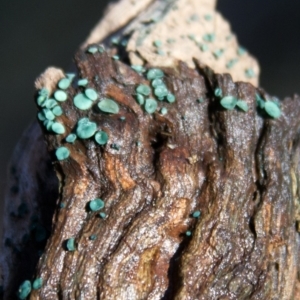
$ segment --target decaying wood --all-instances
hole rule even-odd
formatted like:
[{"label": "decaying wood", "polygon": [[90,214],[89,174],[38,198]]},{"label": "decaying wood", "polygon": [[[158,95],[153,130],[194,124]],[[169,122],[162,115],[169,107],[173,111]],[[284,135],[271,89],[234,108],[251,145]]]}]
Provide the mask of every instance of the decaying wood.
[{"label": "decaying wood", "polygon": [[[128,50],[118,62],[111,57],[119,47],[109,48],[106,36],[101,36],[97,43],[103,39],[108,51],[89,55],[84,47],[74,56],[79,78],[88,78],[91,87],[97,90],[100,99],[106,97],[114,99],[120,105],[120,112],[114,116],[100,113],[96,107],[86,112],[75,109],[72,99],[81,89],[74,85],[68,91],[68,100],[60,105],[65,113],[56,119],[65,125],[66,134],[55,135],[44,130],[43,135],[46,141],[47,151],[37,124],[32,125],[16,149],[10,170],[10,189],[6,199],[5,233],[1,256],[1,279],[5,288],[4,299],[13,299],[21,280],[43,277],[43,288],[31,292],[30,299],[286,299],[299,299],[299,253],[300,241],[297,229],[300,220],[298,184],[300,172],[299,154],[300,98],[295,96],[280,101],[282,116],[277,119],[269,118],[256,108],[256,93],[268,95],[248,82],[235,82],[229,74],[218,74],[206,67],[206,61],[190,60],[194,63],[174,60],[172,67],[143,61],[146,68],[156,66],[164,70],[167,88],[176,95],[176,103],[160,102],[156,114],[147,114],[135,99],[135,90],[138,84],[150,84],[143,75],[132,70],[128,64],[132,58]],[[65,137],[76,128],[77,120],[87,116],[110,135],[106,146],[98,146],[93,139],[78,140],[73,144],[66,144],[72,154],[67,160],[58,162],[53,152],[59,145],[66,145]],[[218,86],[225,95],[232,95],[247,102],[249,108],[248,112],[224,110],[214,92]],[[45,86],[52,91],[63,71],[52,68],[37,81],[37,88]],[[105,219],[87,209],[88,201],[99,197],[105,201]],[[76,242],[76,252],[66,251],[65,242],[73,236]],[[193,211],[201,211],[200,219],[191,217]],[[161,106],[169,110],[165,116],[159,113]],[[132,20],[123,20],[122,27]],[[95,240],[90,239],[90,235],[97,235]],[[54,176],[52,165],[60,182]],[[191,231],[191,236],[186,236],[186,231]],[[112,32],[120,28],[115,25]]]}]

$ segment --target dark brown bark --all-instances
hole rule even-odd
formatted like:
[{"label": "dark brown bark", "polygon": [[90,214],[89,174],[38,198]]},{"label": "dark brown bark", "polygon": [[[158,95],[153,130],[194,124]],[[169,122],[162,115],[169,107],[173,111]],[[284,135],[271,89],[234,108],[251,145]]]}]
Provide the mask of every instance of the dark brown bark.
[{"label": "dark brown bark", "polygon": [[[67,128],[66,135],[55,135],[44,132],[51,158],[60,181],[59,195],[54,214],[51,234],[38,264],[36,276],[44,279],[43,288],[31,293],[30,299],[297,299],[296,291],[299,269],[299,235],[296,229],[299,205],[298,201],[300,100],[298,96],[281,101],[282,116],[274,121],[256,108],[255,95],[258,91],[249,83],[234,83],[229,75],[215,75],[200,67],[194,70],[181,63],[175,68],[164,69],[167,86],[176,96],[176,103],[159,102],[159,107],[168,107],[167,115],[145,113],[133,97],[137,84],[149,82],[124,63],[111,59],[106,53],[91,55],[80,51],[75,57],[80,77],[86,77],[101,97],[114,98],[121,108],[118,115],[107,115],[93,109],[86,114],[74,108],[72,98],[79,91],[74,87],[69,90],[69,99],[62,104],[64,115],[58,118]],[[55,161],[54,150],[64,143],[64,137],[75,128],[78,119],[87,116],[109,134],[109,143],[102,148],[92,140],[77,140],[74,145],[68,144],[71,154],[68,160],[61,162]],[[48,165],[47,155],[44,151],[41,161],[33,161],[37,178],[42,177],[35,195],[39,200],[35,209],[45,226],[50,226],[41,209],[45,204],[50,206],[47,216],[51,216],[53,205],[57,198],[56,189],[46,183],[53,177]],[[28,259],[36,259],[36,254],[24,254],[23,250],[37,253],[32,230],[27,243],[18,243],[19,250],[12,259],[9,282],[4,299],[12,299],[22,276],[15,276],[21,268],[28,268],[27,279],[32,273],[33,262]],[[232,95],[246,101],[250,107],[248,112],[224,110],[212,91],[219,86],[225,95]],[[99,218],[98,214],[87,210],[87,202],[99,196],[105,201],[106,220]],[[71,237],[75,237],[77,248],[74,252],[65,251],[64,242]],[[195,210],[201,210],[201,217],[197,219],[190,217]],[[97,235],[96,241],[89,240],[90,235]],[[187,229],[193,233],[189,238],[185,234]],[[113,144],[119,145],[119,150],[114,149]],[[62,203],[66,204],[64,208],[58,207]],[[200,97],[204,102],[198,103]]]}]

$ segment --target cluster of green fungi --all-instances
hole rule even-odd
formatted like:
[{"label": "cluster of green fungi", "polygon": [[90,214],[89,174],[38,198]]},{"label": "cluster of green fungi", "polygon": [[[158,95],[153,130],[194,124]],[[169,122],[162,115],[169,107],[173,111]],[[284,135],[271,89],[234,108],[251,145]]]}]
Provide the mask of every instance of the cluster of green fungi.
[{"label": "cluster of green fungi", "polygon": [[[216,88],[214,92],[214,93],[216,97],[221,99],[220,103],[222,107],[228,110],[232,110],[236,108],[236,107],[245,112],[247,112],[249,108],[248,109],[248,105],[245,100],[238,99],[234,96],[229,95],[225,96],[223,96],[223,92],[222,92],[221,88]],[[281,113],[279,102],[278,100],[276,101],[268,99],[264,100],[257,92],[256,94],[256,105],[258,109],[263,111],[269,116],[275,119],[280,117]]]}]

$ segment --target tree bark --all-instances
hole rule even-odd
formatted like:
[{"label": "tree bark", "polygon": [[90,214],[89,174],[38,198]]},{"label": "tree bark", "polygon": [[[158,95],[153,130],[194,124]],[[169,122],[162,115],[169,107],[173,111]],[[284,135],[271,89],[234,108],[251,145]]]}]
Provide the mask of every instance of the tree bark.
[{"label": "tree bark", "polygon": [[[246,65],[251,63],[258,72],[258,66],[248,54],[237,69],[230,74],[217,73],[224,67],[224,61],[218,60],[211,65],[201,57],[193,58],[184,53],[182,61],[178,61],[173,52],[166,54],[166,64],[162,63],[160,55],[146,50],[157,38],[155,28],[146,43],[147,48],[135,42],[138,38],[135,33],[148,26],[142,17],[163,11],[166,19],[172,9],[163,1],[142,1],[135,12],[138,16],[123,17],[120,22],[108,30],[104,19],[74,57],[78,78],[87,78],[90,87],[97,91],[97,99],[91,109],[84,111],[75,107],[73,99],[83,89],[74,84],[67,90],[68,99],[60,104],[63,114],[55,119],[66,128],[66,133],[58,134],[47,131],[40,121],[42,130],[34,123],[21,140],[14,154],[9,174],[11,185],[6,198],[4,239],[1,254],[1,275],[4,288],[4,299],[14,299],[21,281],[42,278],[43,283],[40,289],[30,291],[29,299],[269,299],[299,299],[299,184],[300,166],[299,159],[300,99],[297,95],[279,101],[281,117],[271,118],[257,103],[258,94],[265,103],[273,98],[255,86],[259,78],[249,78],[248,82],[236,82],[232,78],[241,78]],[[152,67],[157,67],[165,73],[163,79],[168,89],[176,98],[175,103],[157,100],[158,108],[154,113],[149,113],[136,101],[137,87],[141,84],[152,86],[146,75]],[[88,118],[109,135],[108,144],[98,145],[94,138],[77,140],[69,144],[64,139],[78,127],[78,120]],[[50,69],[37,80],[37,88],[47,87],[53,93],[64,74],[61,70]],[[245,101],[249,108],[246,112],[239,109],[225,110],[219,100],[228,95]],[[106,98],[112,99],[119,105],[119,113],[107,114],[100,111],[97,104]],[[90,209],[89,202],[100,197],[105,203],[102,216]],[[61,146],[67,147],[71,154],[67,159],[59,161],[54,152]],[[100,41],[107,47],[105,52],[92,54],[87,51],[91,44],[97,48]],[[146,73],[135,72],[128,64],[142,60]],[[122,38],[116,46],[110,44],[110,38],[115,36],[117,29]],[[75,251],[69,251],[66,242],[71,238],[75,239]],[[161,31],[167,22],[163,17],[158,23]],[[108,20],[115,19],[112,8],[107,14]],[[120,44],[123,36],[129,40],[127,47]],[[119,5],[129,5],[131,1],[122,1]],[[157,98],[152,88],[150,98]],[[207,8],[209,1],[203,1],[202,6]],[[216,89],[222,92],[222,96],[216,96]],[[166,108],[168,113],[162,113],[162,108]],[[193,1],[186,1],[192,8]],[[114,59],[117,53],[121,60]],[[178,6],[185,2],[178,0]],[[105,28],[106,35],[100,32]]]}]

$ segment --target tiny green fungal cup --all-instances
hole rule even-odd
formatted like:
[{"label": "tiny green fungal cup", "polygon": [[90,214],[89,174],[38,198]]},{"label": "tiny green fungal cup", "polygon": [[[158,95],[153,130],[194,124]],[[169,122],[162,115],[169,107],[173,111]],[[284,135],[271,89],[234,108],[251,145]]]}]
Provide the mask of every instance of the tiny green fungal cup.
[{"label": "tiny green fungal cup", "polygon": [[69,251],[75,251],[76,249],[75,243],[75,239],[73,238],[71,238],[67,240],[66,243],[66,249]]},{"label": "tiny green fungal cup", "polygon": [[83,118],[78,121],[77,126],[76,133],[79,138],[83,139],[87,139],[93,136],[95,133],[97,129],[97,125],[95,122],[91,122],[88,118]]},{"label": "tiny green fungal cup", "polygon": [[102,207],[103,209],[105,205],[103,200],[98,198],[96,199],[95,199],[89,202],[89,207],[91,211],[97,211],[102,209]]},{"label": "tiny green fungal cup", "polygon": [[147,72],[147,78],[148,80],[159,79],[164,77],[164,74],[162,70],[155,68],[151,69]]},{"label": "tiny green fungal cup", "polygon": [[93,101],[84,94],[83,93],[79,93],[74,97],[73,102],[75,106],[76,107],[81,110],[86,110],[90,109],[93,104]]},{"label": "tiny green fungal cup", "polygon": [[93,101],[94,101],[98,98],[98,94],[97,93],[94,89],[90,88],[87,88],[85,91],[85,93],[86,97]]},{"label": "tiny green fungal cup", "polygon": [[102,99],[98,104],[99,109],[103,112],[108,113],[115,114],[119,113],[119,106],[115,101],[111,99],[105,98],[106,99]]},{"label": "tiny green fungal cup", "polygon": [[236,106],[241,110],[245,112],[247,112],[249,108],[247,103],[243,100],[239,100],[236,102]]},{"label": "tiny green fungal cup", "polygon": [[144,106],[147,113],[151,114],[155,112],[157,108],[158,105],[156,100],[152,99],[153,98],[148,98],[147,100],[146,98],[145,105],[146,106]]},{"label": "tiny green fungal cup", "polygon": [[65,132],[65,127],[63,126],[64,125],[58,122],[54,122],[51,127],[52,131],[57,134],[64,134]]},{"label": "tiny green fungal cup", "polygon": [[107,144],[108,140],[108,134],[104,131],[98,131],[95,135],[95,140],[99,145],[103,145]]},{"label": "tiny green fungal cup", "polygon": [[226,96],[221,99],[220,103],[225,109],[229,110],[233,110],[235,107],[237,103],[237,99],[235,97],[231,96]]},{"label": "tiny green fungal cup", "polygon": [[69,88],[71,84],[71,80],[68,78],[62,78],[58,83],[58,87],[63,90],[65,90]]},{"label": "tiny green fungal cup", "polygon": [[55,153],[58,160],[61,161],[66,159],[70,156],[70,152],[69,149],[63,146],[61,147],[59,147],[56,151]]},{"label": "tiny green fungal cup", "polygon": [[77,135],[73,133],[69,134],[66,138],[66,142],[70,143],[74,143],[77,138]]},{"label": "tiny green fungal cup", "polygon": [[38,278],[34,280],[32,286],[34,290],[37,290],[41,288],[43,283],[43,282],[42,278]]},{"label": "tiny green fungal cup", "polygon": [[67,93],[65,91],[61,90],[57,90],[56,92],[55,90],[54,97],[55,99],[60,102],[63,102],[67,100]]},{"label": "tiny green fungal cup", "polygon": [[264,108],[267,114],[273,118],[279,118],[281,114],[281,111],[277,104],[272,101],[267,101],[265,102],[265,106]]},{"label": "tiny green fungal cup", "polygon": [[18,295],[19,299],[26,299],[30,293],[32,288],[31,283],[29,280],[27,280],[23,282],[19,287],[18,291]]},{"label": "tiny green fungal cup", "polygon": [[151,91],[150,87],[146,85],[142,84],[140,85],[136,88],[136,92],[142,95],[146,96],[150,95]]}]

